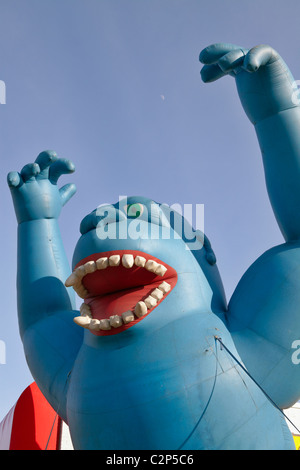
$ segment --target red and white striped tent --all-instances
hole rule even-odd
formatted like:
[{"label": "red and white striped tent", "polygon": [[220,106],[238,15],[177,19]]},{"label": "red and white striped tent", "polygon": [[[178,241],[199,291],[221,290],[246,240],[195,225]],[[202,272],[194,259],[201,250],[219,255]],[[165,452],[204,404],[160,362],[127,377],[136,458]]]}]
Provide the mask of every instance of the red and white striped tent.
[{"label": "red and white striped tent", "polygon": [[73,448],[69,433],[68,427],[56,413],[50,405],[34,382],[25,389],[15,404],[4,418],[0,424],[0,450],[72,450]]}]

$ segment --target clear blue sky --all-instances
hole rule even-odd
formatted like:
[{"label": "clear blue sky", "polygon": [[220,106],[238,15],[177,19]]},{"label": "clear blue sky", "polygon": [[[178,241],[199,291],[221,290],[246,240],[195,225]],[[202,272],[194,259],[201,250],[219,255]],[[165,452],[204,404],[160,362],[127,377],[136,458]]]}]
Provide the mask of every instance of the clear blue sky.
[{"label": "clear blue sky", "polygon": [[103,202],[115,202],[120,195],[145,195],[159,202],[205,204],[205,229],[215,251],[228,299],[244,271],[266,249],[282,242],[266,193],[261,157],[254,132],[240,105],[233,79],[229,77],[213,84],[205,85],[200,81],[198,56],[201,49],[214,42],[230,42],[249,47],[266,42],[278,50],[289,65],[296,79],[300,79],[299,0],[16,0],[0,0],[0,79],[6,81],[6,105],[0,105],[1,137],[0,141],[1,173],[0,179],[2,228],[0,233],[1,267],[1,306],[0,339],[6,343],[6,365],[0,365],[0,421],[32,379],[27,367],[18,331],[15,281],[16,277],[16,223],[6,179],[7,172],[19,170],[45,149],[55,149],[60,156],[73,159],[77,171],[71,178],[62,176],[61,185],[71,180],[77,184],[77,193],[64,210],[60,220],[62,233],[70,261],[79,233],[79,225],[83,216]]}]

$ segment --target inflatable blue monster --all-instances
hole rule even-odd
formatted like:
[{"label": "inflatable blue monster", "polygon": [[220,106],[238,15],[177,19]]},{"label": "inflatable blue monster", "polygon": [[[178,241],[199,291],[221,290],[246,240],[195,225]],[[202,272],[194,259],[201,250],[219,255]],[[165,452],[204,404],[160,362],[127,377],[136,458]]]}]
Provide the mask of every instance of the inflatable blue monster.
[{"label": "inflatable blue monster", "polygon": [[[210,82],[226,75],[234,76],[243,108],[256,130],[263,158],[267,187],[273,209],[285,241],[262,255],[244,274],[227,306],[220,276],[209,241],[198,232],[192,232],[185,221],[165,207],[145,198],[130,198],[111,206],[101,207],[87,215],[81,223],[81,236],[75,249],[72,274],[69,270],[58,227],[58,218],[63,206],[75,192],[74,185],[68,184],[59,190],[56,184],[60,176],[74,171],[73,164],[50,151],[42,152],[33,164],[26,165],[20,173],[11,172],[8,178],[18,222],[18,306],[20,331],[28,363],[34,378],[47,399],[69,425],[74,447],[78,449],[183,449],[294,449],[293,440],[280,409],[292,406],[300,398],[300,365],[292,359],[300,334],[300,108],[295,97],[294,81],[285,63],[271,47],[263,45],[248,50],[228,44],[217,44],[202,50],[199,60],[205,64],[201,72],[203,82]],[[83,300],[80,314],[75,308],[74,289]]]}]

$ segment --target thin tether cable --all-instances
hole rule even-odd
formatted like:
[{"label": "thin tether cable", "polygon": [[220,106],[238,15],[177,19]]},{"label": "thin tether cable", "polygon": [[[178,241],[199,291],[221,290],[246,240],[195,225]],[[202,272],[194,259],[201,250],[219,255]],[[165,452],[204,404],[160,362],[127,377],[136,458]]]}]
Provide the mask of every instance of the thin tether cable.
[{"label": "thin tether cable", "polygon": [[260,385],[251,375],[247,370],[241,363],[233,354],[222,341],[218,336],[215,336],[215,338],[227,352],[235,361],[250,378],[257,386],[263,393],[266,397],[280,412],[290,423],[297,431],[300,435],[300,431],[297,427],[289,418],[283,411],[273,400],[265,391]]},{"label": "thin tether cable", "polygon": [[51,429],[49,435],[46,445],[44,450],[47,450],[48,448],[49,443],[54,427],[56,420],[58,416],[58,410],[55,415]]},{"label": "thin tether cable", "polygon": [[216,362],[216,366],[214,380],[212,389],[206,405],[202,413],[194,427],[190,433],[177,450],[181,450],[191,437],[200,423],[203,417],[206,412],[214,392],[215,387],[216,383],[218,367],[218,353],[217,349],[216,336],[215,338],[215,345],[216,353],[215,351]]},{"label": "thin tether cable", "polygon": [[[61,403],[59,403],[55,416],[53,422],[48,438],[46,445],[44,450],[47,450],[54,427],[56,420],[58,416],[59,410],[60,412],[60,407]],[[64,393],[66,387],[70,377],[72,370],[68,372],[67,378],[64,386],[63,393]]]}]

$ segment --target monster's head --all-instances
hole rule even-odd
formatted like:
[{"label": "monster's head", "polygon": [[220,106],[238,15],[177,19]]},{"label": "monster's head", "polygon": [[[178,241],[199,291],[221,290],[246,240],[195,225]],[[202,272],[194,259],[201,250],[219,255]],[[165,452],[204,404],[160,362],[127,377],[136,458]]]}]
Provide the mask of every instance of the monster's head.
[{"label": "monster's head", "polygon": [[165,324],[178,318],[187,322],[187,313],[206,311],[220,312],[224,310],[225,302],[224,293],[214,254],[207,238],[199,231],[194,231],[185,218],[165,205],[161,205],[142,197],[131,197],[122,199],[114,205],[100,206],[83,219],[80,226],[81,236],[76,247],[73,259],[73,272],[66,282],[66,286],[72,286],[84,302],[81,307],[81,316],[75,318],[75,322],[98,336],[116,335],[129,329],[143,329],[152,325]]}]

